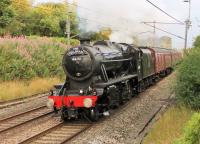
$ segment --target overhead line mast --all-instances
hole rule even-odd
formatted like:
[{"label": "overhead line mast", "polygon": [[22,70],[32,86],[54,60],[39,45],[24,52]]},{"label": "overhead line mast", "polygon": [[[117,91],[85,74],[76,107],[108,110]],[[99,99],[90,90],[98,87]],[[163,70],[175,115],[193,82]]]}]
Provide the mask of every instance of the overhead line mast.
[{"label": "overhead line mast", "polygon": [[66,29],[65,33],[67,36],[67,48],[71,47],[70,46],[70,26],[71,28],[69,13],[70,15],[70,11],[69,8],[71,7],[68,6],[68,2],[69,1],[65,0],[66,8]]},{"label": "overhead line mast", "polygon": [[187,20],[185,22],[185,39],[184,48],[186,54],[187,43],[188,37],[188,32],[191,25],[191,20],[190,22],[191,14],[191,0],[184,0],[184,2],[188,2],[189,4],[189,12]]}]

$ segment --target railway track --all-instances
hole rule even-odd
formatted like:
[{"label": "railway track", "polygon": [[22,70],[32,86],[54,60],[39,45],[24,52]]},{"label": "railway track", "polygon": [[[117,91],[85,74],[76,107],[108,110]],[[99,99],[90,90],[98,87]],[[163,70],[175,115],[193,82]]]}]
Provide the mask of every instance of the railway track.
[{"label": "railway track", "polygon": [[2,102],[0,102],[0,109],[6,108],[12,106],[18,105],[24,103],[25,103],[32,100],[37,99],[43,98],[48,96],[49,94],[49,92],[43,92],[45,93],[41,93],[30,96],[25,97],[16,99],[14,100],[10,100]]},{"label": "railway track", "polygon": [[0,135],[3,132],[5,132],[12,129],[27,123],[37,119],[41,118],[50,114],[53,113],[52,110],[50,110],[45,106],[41,106],[39,107],[16,114],[2,119],[0,119]]},{"label": "railway track", "polygon": [[35,144],[42,144],[46,143],[51,144],[61,144],[65,143],[69,141],[76,136],[83,132],[87,129],[91,127],[93,125],[90,123],[70,123],[72,124],[68,123],[68,124],[63,122],[59,122],[58,124],[50,128],[35,135],[19,143],[22,144],[26,144],[30,143]]}]

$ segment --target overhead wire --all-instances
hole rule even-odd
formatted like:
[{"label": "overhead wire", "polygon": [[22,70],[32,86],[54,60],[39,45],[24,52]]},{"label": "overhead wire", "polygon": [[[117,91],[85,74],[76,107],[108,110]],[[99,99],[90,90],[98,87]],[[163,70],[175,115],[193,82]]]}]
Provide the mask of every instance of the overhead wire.
[{"label": "overhead wire", "polygon": [[161,22],[155,21],[153,22],[141,22],[144,23],[152,23],[153,24],[154,23],[159,24],[163,24],[176,25],[185,25],[181,23],[177,23],[165,22]]},{"label": "overhead wire", "polygon": [[144,24],[146,25],[154,28],[161,31],[174,36],[181,39],[186,40],[184,38],[180,36],[167,31],[162,29],[149,24],[145,23]]},{"label": "overhead wire", "polygon": [[145,0],[159,10],[165,14],[179,23],[184,24],[184,23],[176,18],[169,14],[165,11],[153,3],[149,0]]}]

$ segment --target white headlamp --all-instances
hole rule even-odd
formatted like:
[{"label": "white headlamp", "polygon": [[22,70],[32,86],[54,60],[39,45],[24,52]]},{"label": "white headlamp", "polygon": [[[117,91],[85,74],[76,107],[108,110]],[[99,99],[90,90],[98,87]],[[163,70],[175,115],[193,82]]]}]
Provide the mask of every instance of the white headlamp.
[{"label": "white headlamp", "polygon": [[53,109],[54,105],[54,100],[50,98],[47,100],[46,106],[50,109]]},{"label": "white headlamp", "polygon": [[84,107],[88,108],[92,107],[92,99],[90,98],[85,98],[83,102],[84,106]]}]

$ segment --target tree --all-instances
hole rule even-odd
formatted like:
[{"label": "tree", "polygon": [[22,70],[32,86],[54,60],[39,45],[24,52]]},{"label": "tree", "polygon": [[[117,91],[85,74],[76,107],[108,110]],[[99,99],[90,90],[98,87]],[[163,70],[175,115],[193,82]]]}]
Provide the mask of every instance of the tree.
[{"label": "tree", "polygon": [[[79,35],[80,33],[78,26],[79,27],[78,25],[77,14],[78,7],[77,0],[74,0],[72,5],[68,5],[69,13],[70,11],[69,19],[70,17],[71,31],[71,36]],[[65,22],[65,29],[66,27],[66,20]]]},{"label": "tree", "polygon": [[31,29],[31,34],[34,34],[44,36],[54,36],[59,34],[60,30],[60,22],[63,16],[64,10],[63,6],[60,4],[48,3],[44,3],[46,4],[41,4],[39,5],[35,8],[33,10],[31,18],[32,18],[32,24],[29,25],[29,29]]},{"label": "tree", "polygon": [[16,13],[16,14],[18,17],[23,19],[26,15],[29,15],[27,14],[31,11],[32,7],[30,0],[12,0],[12,6]]},{"label": "tree", "polygon": [[178,69],[176,75],[177,76],[176,81],[176,87],[175,89],[177,100],[182,103],[187,105],[188,106],[196,109],[200,109],[200,69],[199,65],[200,57],[200,49],[198,48],[194,48],[196,49],[191,49],[191,51],[185,56]]},{"label": "tree", "polygon": [[92,40],[93,41],[105,40],[109,40],[109,38],[112,33],[112,32],[111,28],[103,28],[98,32],[89,32],[83,35],[86,37]]},{"label": "tree", "polygon": [[109,40],[110,38],[110,34],[111,36],[112,32],[111,28],[102,28],[99,33],[102,37],[104,40]]},{"label": "tree", "polygon": [[[58,4],[52,3],[46,3],[38,5],[33,11],[32,18],[33,20],[34,18],[34,24],[32,24],[32,28],[29,29],[32,29],[32,34],[35,34],[43,36],[65,36],[66,24],[66,20],[67,16],[66,11],[66,5],[61,3],[56,3]],[[71,29],[72,35],[76,35],[78,32],[78,25],[76,21],[76,11],[69,14],[71,25]]]},{"label": "tree", "polygon": [[194,43],[193,44],[193,45],[196,49],[197,47],[200,48],[200,36],[197,36]]},{"label": "tree", "polygon": [[4,28],[8,26],[13,20],[15,16],[14,10],[12,9],[11,4],[11,0],[1,0],[0,3],[0,32],[1,30],[0,34],[2,34],[6,32]]},{"label": "tree", "polygon": [[0,0],[0,34],[3,34],[8,33],[12,35],[29,35],[50,36],[54,36],[61,37],[65,36],[66,26],[66,20],[67,16],[66,9],[71,9],[68,11],[72,11],[72,12],[68,14],[70,18],[71,26],[71,36],[76,36],[79,32],[78,28],[77,15],[77,7],[75,6],[67,5],[63,3],[43,3],[33,7],[31,3],[33,1],[31,0]]},{"label": "tree", "polygon": [[12,0],[12,7],[15,12],[16,15],[14,20],[12,21],[7,28],[8,31],[13,35],[26,35],[27,27],[28,22],[29,24],[29,19],[31,19],[30,17],[30,13],[32,9],[32,6],[30,0]]}]

